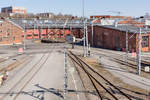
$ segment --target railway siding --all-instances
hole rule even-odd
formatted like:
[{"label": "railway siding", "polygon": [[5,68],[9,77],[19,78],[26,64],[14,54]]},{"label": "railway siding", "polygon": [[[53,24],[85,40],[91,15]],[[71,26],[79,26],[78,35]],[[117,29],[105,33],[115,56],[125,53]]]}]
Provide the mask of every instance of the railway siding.
[{"label": "railway siding", "polygon": [[[108,51],[106,56],[106,52],[99,51],[94,50],[92,53],[91,57],[86,58],[88,59],[83,59],[86,61],[91,64],[97,66],[93,68],[95,68],[96,71],[98,68],[99,72],[99,73],[103,73],[104,77],[106,75],[109,80],[113,79],[113,77],[116,79],[112,80],[115,84],[115,82],[118,81],[116,84],[118,87],[123,88],[125,87],[125,89],[130,90],[125,92],[128,92],[132,94],[134,99],[143,98],[141,99],[146,98],[143,100],[146,100],[150,98],[149,93],[150,89],[149,86],[150,88],[149,82],[150,84],[150,80],[146,78],[136,75],[136,74],[129,71],[125,71],[128,70],[125,65],[123,65],[112,60],[111,56],[113,56],[115,57],[114,54],[115,53],[108,53]],[[82,51],[72,50],[78,55],[82,55]],[[101,64],[96,63],[99,61],[99,56],[101,56]],[[89,60],[93,59],[95,61],[91,63]],[[123,83],[123,87],[119,87],[122,86]],[[134,91],[131,92],[131,90],[132,90]],[[109,54],[111,55],[110,57]],[[104,71],[105,73],[102,72]],[[116,55],[117,57],[117,54]]]},{"label": "railway siding", "polygon": [[128,84],[136,86],[147,90],[150,91],[150,90],[149,86],[150,88],[149,82],[150,84],[150,80],[146,78],[139,76],[134,73],[132,73],[125,70],[127,69],[123,69],[119,66],[123,66],[122,65],[115,62],[116,61],[111,61],[107,58],[103,58],[102,56],[101,60],[103,67],[107,70],[112,73],[117,77],[118,77],[122,80],[124,80],[122,81]]},{"label": "railway siding", "polygon": [[[94,69],[85,62],[76,56],[71,52],[70,52],[74,57],[74,58],[69,55],[69,56],[79,67],[79,69],[83,70],[86,76],[87,74],[88,78],[85,79],[89,79],[91,82],[93,86],[96,91],[98,96],[101,100],[109,98],[109,99],[113,99],[112,98],[116,100],[124,99],[123,98],[123,97],[127,99],[131,100],[131,99],[127,94],[123,92],[109,81],[100,74],[95,71],[95,69]],[[107,83],[109,85],[109,89],[111,87],[119,92],[119,94],[123,95],[121,97],[121,98],[117,96],[116,97],[116,93],[114,93],[110,91],[109,92],[108,86],[104,83]],[[107,94],[102,94],[102,90],[106,91]]]}]

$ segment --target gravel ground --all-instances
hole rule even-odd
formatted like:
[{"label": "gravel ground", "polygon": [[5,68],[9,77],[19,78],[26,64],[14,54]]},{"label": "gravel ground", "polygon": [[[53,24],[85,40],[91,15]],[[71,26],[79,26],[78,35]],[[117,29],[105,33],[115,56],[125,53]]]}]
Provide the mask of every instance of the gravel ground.
[{"label": "gravel ground", "polygon": [[[110,71],[111,70],[116,71],[113,73],[117,73],[116,70],[120,72],[120,71],[124,71],[120,69],[119,71],[118,68],[111,66],[111,67],[109,66],[110,67],[103,67],[106,65],[102,65],[96,62],[98,61],[92,58],[88,58],[86,59],[84,60],[87,61],[91,66],[92,64],[92,67],[104,77],[110,81],[116,86],[121,89],[121,91],[125,92],[126,94],[130,95],[130,98],[131,96],[133,100],[148,100],[150,99],[149,92],[148,90],[140,88],[140,87],[133,85],[129,84],[128,82],[124,82],[124,81],[121,76],[122,76],[122,72],[119,78],[118,76],[117,76]],[[118,100],[122,100],[122,99],[124,100],[120,95],[120,99]],[[102,92],[102,93],[104,92],[105,94],[105,92],[101,90]],[[107,61],[107,66],[108,66],[108,63]],[[126,81],[128,81],[127,78]],[[105,86],[105,81],[104,84]],[[103,82],[102,80],[101,82]],[[130,82],[132,82],[131,80]]]},{"label": "gravel ground", "polygon": [[106,69],[111,72],[116,76],[120,78],[122,80],[124,81],[122,82],[125,82],[131,85],[135,85],[136,86],[144,89],[150,91],[150,86],[149,82],[150,84],[150,80],[143,77],[139,76],[135,74],[130,73],[127,71],[120,68],[121,65],[115,62],[111,61],[107,58],[103,58],[102,56],[101,61],[101,63],[105,69]]},{"label": "gravel ground", "polygon": [[[123,83],[126,88],[127,86],[127,89],[131,90],[136,91],[142,94],[143,92],[143,95],[146,95],[142,97],[143,96],[139,95],[140,98],[143,98],[143,100],[148,100],[150,99],[149,95],[150,91],[150,80],[146,78],[139,76],[134,73],[129,73],[131,72],[125,71],[127,70],[126,67],[122,68],[122,65],[119,64],[113,61],[112,61],[107,57],[101,57],[101,60],[99,60],[99,56],[101,55],[96,54],[92,54],[90,58],[94,59],[96,60],[95,64],[100,61],[103,67],[106,72],[105,71],[104,76],[106,75],[107,77],[107,73],[110,73],[110,76],[108,74],[108,80],[112,73],[112,76],[113,74],[114,78],[118,78],[119,82]],[[73,51],[78,55],[82,55],[83,53],[83,51],[81,47],[76,47],[76,49],[71,50]],[[95,48],[93,49],[97,51],[98,51],[101,52]],[[134,95],[138,97],[138,95],[136,94],[132,94]],[[115,84],[118,86],[119,86],[119,83]],[[118,54],[121,54],[121,52],[118,52]],[[147,53],[142,54],[145,56],[146,54]],[[115,50],[114,52],[116,52]]]}]

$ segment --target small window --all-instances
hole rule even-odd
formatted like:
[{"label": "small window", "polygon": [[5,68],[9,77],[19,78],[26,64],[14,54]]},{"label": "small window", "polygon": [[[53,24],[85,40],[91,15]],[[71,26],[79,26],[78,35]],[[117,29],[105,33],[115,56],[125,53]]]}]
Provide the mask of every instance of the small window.
[{"label": "small window", "polygon": [[30,35],[27,35],[27,37],[31,37],[33,35],[28,34]]},{"label": "small window", "polygon": [[47,36],[47,34],[42,34],[42,36]]},{"label": "small window", "polygon": [[147,36],[143,36],[142,39],[142,47],[148,47],[149,39],[149,37]]},{"label": "small window", "polygon": [[63,34],[57,34],[57,36],[63,36]]},{"label": "small window", "polygon": [[38,34],[34,34],[34,36],[38,36]]},{"label": "small window", "polygon": [[60,36],[64,36],[64,34],[60,34]]}]

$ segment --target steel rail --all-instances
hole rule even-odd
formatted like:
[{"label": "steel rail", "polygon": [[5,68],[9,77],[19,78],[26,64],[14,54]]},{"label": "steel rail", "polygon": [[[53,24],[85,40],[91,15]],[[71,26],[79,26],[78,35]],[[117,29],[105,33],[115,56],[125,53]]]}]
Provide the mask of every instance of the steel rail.
[{"label": "steel rail", "polygon": [[[103,100],[102,95],[100,93],[97,88],[94,82],[86,70],[85,70],[81,62],[80,62],[79,61],[77,62],[77,61],[71,57],[70,55],[68,55],[71,58],[72,61],[74,61],[76,64],[78,64],[84,71],[85,72],[92,83],[92,84],[94,87],[97,93],[97,92],[100,99]],[[79,63],[78,62],[79,62]]]},{"label": "steel rail", "polygon": [[70,51],[69,51],[75,58],[80,59],[80,61],[84,64],[92,71],[99,76],[113,87],[117,90],[128,99],[131,100],[132,100],[127,94],[123,92],[109,81],[100,74],[93,69],[86,63],[81,59],[74,54]]},{"label": "steel rail", "polygon": [[[46,54],[44,53],[40,59],[38,60],[36,64],[35,63],[31,69],[30,67],[30,70],[26,72],[20,80],[14,85],[13,86],[13,87],[9,89],[8,93],[9,93],[17,87],[24,78],[25,80],[25,78],[28,74],[32,72],[32,71],[42,60],[42,58],[43,60]],[[9,95],[7,93],[1,97],[0,96],[0,100],[4,100],[6,97],[7,96]],[[45,50],[45,52],[46,52],[46,51]]]},{"label": "steel rail", "polygon": [[[99,92],[94,82],[94,81],[99,85],[101,86],[103,89],[111,95],[115,100],[120,100],[114,95],[107,88],[105,88],[105,86],[102,85],[98,80],[91,75],[85,68],[83,67],[82,62],[79,59],[77,59],[78,60],[78,62],[73,59],[84,71],[88,76],[90,78],[90,80],[92,80],[91,82],[94,83],[94,86],[101,100],[103,100],[103,99],[100,93]],[[92,79],[94,79],[94,81]],[[79,63],[78,63],[79,62]]]}]

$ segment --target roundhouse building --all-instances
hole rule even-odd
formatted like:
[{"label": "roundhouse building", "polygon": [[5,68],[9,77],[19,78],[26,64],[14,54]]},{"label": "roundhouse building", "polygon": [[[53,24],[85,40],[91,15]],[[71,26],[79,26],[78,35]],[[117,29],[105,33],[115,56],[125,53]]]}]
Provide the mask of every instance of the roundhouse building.
[{"label": "roundhouse building", "polygon": [[[26,39],[35,39],[50,38],[50,39],[53,38],[63,38],[68,34],[72,34],[76,37],[78,38],[82,38],[83,34],[82,30],[82,26],[80,24],[78,20],[72,25],[72,23],[70,22],[67,23],[67,25],[65,25],[66,20],[61,20],[58,22],[57,20],[45,19],[35,19],[37,20],[33,19],[11,19],[11,21],[15,23],[21,27],[23,28],[24,32],[23,37],[25,34]],[[73,27],[70,27],[71,26]]]},{"label": "roundhouse building", "polygon": [[[126,31],[128,34],[128,48],[130,52],[135,51],[136,51],[137,45],[137,37],[140,32],[140,28],[136,26],[124,25],[119,25],[117,26],[113,25],[109,26],[95,25],[93,28],[93,35],[92,34],[91,27],[89,27],[89,32],[88,36],[89,40],[89,43],[95,47],[99,47],[108,49],[119,50],[124,50],[122,51],[126,50]],[[142,31],[141,36],[141,51],[149,51],[150,49],[150,29],[146,28],[141,28]],[[93,40],[93,42],[91,41]],[[92,38],[93,36],[93,39]]]},{"label": "roundhouse building", "polygon": [[21,44],[23,39],[22,37],[23,31],[23,29],[19,26],[11,21],[2,19],[0,19],[0,44],[4,44],[2,45],[7,44]]}]

